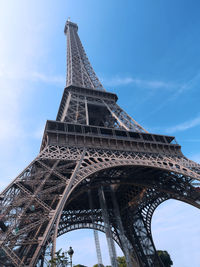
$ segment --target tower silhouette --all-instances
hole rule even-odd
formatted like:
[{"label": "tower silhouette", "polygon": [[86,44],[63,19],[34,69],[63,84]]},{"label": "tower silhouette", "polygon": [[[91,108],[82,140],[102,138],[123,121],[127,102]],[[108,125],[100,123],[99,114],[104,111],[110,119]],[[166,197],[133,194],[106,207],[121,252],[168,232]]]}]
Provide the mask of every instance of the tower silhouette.
[{"label": "tower silhouette", "polygon": [[117,95],[106,91],[96,75],[87,57],[78,35],[78,25],[67,20],[64,31],[67,36],[67,77],[66,84],[58,112],[56,121],[47,120],[39,154],[7,188],[0,195],[1,212],[0,217],[0,266],[14,266],[18,267],[29,266],[43,266],[45,251],[49,245],[53,244],[52,253],[55,253],[55,243],[56,237],[73,230],[87,228],[101,231],[106,233],[112,266],[117,266],[115,249],[113,240],[115,240],[124,253],[128,266],[139,266],[143,267],[156,266],[164,266],[157,254],[153,241],[151,231],[151,220],[154,210],[164,201],[170,199],[176,199],[200,208],[200,192],[196,182],[200,179],[200,165],[188,159],[182,154],[180,145],[176,143],[174,136],[157,135],[149,133],[123,110],[117,104]]}]

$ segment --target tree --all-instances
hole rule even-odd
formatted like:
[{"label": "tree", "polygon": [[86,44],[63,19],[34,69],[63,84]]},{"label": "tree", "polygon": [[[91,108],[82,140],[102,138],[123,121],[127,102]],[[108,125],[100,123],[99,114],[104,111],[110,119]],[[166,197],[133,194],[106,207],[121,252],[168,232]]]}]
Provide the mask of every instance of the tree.
[{"label": "tree", "polygon": [[123,256],[121,257],[117,257],[118,267],[127,267],[125,257]]},{"label": "tree", "polygon": [[[123,257],[117,257],[117,259],[118,267],[127,267],[124,255]],[[100,265],[96,264],[94,265],[92,266],[94,267],[99,267],[99,266]],[[110,265],[106,265],[105,267],[112,267]],[[104,265],[102,264],[100,264],[101,267],[104,267]]]},{"label": "tree", "polygon": [[77,265],[73,265],[73,267],[88,267],[84,265],[79,264]]},{"label": "tree", "polygon": [[62,267],[66,266],[69,262],[68,259],[67,252],[62,252],[62,255],[61,253],[62,249],[61,249],[54,254],[56,254],[54,258],[50,260],[49,259],[48,266],[49,267]]},{"label": "tree", "polygon": [[168,252],[166,251],[159,250],[157,251],[158,255],[163,263],[165,267],[171,267],[173,265],[173,261],[172,261],[170,256]]},{"label": "tree", "polygon": [[102,264],[97,264],[93,265],[93,267],[104,267],[104,265]]}]

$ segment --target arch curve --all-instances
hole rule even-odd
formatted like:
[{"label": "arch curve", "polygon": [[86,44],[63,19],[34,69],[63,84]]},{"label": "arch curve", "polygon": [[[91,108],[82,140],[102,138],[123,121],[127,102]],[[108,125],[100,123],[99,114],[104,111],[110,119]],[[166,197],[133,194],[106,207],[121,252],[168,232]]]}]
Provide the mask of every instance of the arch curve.
[{"label": "arch curve", "polygon": [[[58,233],[58,237],[69,232],[82,229],[88,229],[100,231],[104,233],[105,235],[105,229],[104,225],[96,223],[82,222],[80,223],[75,223],[69,226],[62,228],[64,229],[59,229]],[[113,240],[117,243],[120,248],[122,249],[118,237],[115,232],[112,231],[112,236]]]}]

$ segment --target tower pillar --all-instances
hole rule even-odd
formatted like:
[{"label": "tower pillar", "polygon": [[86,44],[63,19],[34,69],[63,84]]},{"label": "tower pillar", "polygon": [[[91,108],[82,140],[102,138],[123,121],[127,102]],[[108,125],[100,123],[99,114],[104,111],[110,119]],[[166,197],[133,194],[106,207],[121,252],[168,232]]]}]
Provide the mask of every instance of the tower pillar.
[{"label": "tower pillar", "polygon": [[120,240],[123,251],[125,256],[127,267],[139,267],[139,265],[137,261],[137,257],[136,255],[130,247],[131,245],[128,240],[125,236],[124,228],[122,222],[120,213],[119,208],[115,194],[114,187],[112,186],[110,186],[114,213],[117,226],[117,230]]},{"label": "tower pillar", "polygon": [[99,199],[102,212],[102,215],[104,223],[106,236],[109,252],[111,263],[112,267],[118,267],[116,251],[114,242],[112,238],[111,224],[110,223],[108,210],[106,200],[103,186],[101,186],[98,191],[99,195]]},{"label": "tower pillar", "polygon": [[93,226],[93,232],[95,243],[97,258],[98,262],[98,266],[101,267],[102,264],[103,266],[103,263],[102,258],[100,245],[98,231],[95,229],[94,224],[93,208],[92,198],[91,191],[90,189],[88,192],[89,200],[89,204],[91,211],[91,218]]}]

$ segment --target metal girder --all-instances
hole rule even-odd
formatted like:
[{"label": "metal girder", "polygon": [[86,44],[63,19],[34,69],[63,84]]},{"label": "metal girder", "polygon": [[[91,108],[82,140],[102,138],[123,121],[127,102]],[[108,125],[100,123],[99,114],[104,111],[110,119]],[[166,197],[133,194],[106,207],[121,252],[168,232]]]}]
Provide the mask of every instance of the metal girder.
[{"label": "metal girder", "polygon": [[[76,123],[84,125],[101,125],[105,127],[109,127],[119,129],[123,129],[129,131],[149,133],[121,108],[116,104],[116,99],[110,100],[102,99],[102,96],[98,95],[95,96],[85,95],[84,98],[82,94],[77,94],[76,90],[71,89],[65,102],[63,105],[62,115],[60,115],[60,121],[65,122]],[[94,113],[98,111],[98,114]]]},{"label": "metal girder", "polygon": [[[88,104],[97,106],[97,102],[105,107],[98,110],[107,117],[106,118],[102,118],[101,123],[105,123],[105,127],[123,128],[126,130],[133,130],[137,132],[148,132],[133,119],[114,102],[107,101],[102,99],[102,97],[98,97],[91,99],[91,97],[69,93],[68,97],[63,109],[61,117],[61,121],[84,124],[88,125],[92,120],[94,113],[88,112],[89,108]],[[67,87],[74,86],[96,90],[105,90],[94,71],[90,63],[82,45],[79,37],[77,32],[78,30],[78,26],[68,20],[66,23],[64,32],[67,36],[67,76],[66,85]]]},{"label": "metal girder", "polygon": [[127,267],[138,267],[139,265],[138,260],[137,262],[137,257],[136,253],[133,257],[134,251],[130,251],[130,246],[128,241],[125,235],[124,227],[123,226],[119,209],[115,193],[114,188],[115,187],[110,186],[111,195],[115,217],[117,228],[117,230],[122,248],[123,249],[126,260]]},{"label": "metal girder", "polygon": [[[154,197],[155,192],[162,192],[170,198],[176,198],[199,207],[198,201],[200,200],[198,193],[192,185],[192,179],[197,179],[199,174],[193,175],[195,172],[182,167],[176,163],[170,165],[172,158],[164,164],[167,157],[162,158],[164,168],[160,168],[160,156],[137,154],[119,151],[107,151],[92,149],[88,148],[85,152],[82,148],[66,147],[49,147],[42,151],[35,161],[14,181],[7,191],[4,191],[4,196],[1,201],[2,210],[1,217],[8,230],[1,235],[1,242],[2,246],[7,247],[13,251],[10,257],[15,261],[15,256],[19,258],[22,257],[22,263],[34,266],[35,263],[28,262],[32,259],[36,261],[40,254],[41,249],[45,245],[51,234],[51,227],[57,219],[56,210],[58,215],[61,213],[67,198],[75,192],[76,187],[81,186],[81,182],[85,180],[88,183],[96,179],[98,173],[104,171],[109,183],[119,184],[123,184],[119,177],[126,177],[131,171],[130,165],[136,168],[136,172],[137,180],[125,180],[129,183],[133,183],[151,188],[155,188],[154,191],[149,191],[148,195],[151,201],[147,204],[144,200],[138,206],[137,211],[141,213],[145,226],[145,230],[142,235],[146,232],[151,236],[151,219],[154,209],[163,201],[168,198],[160,196]],[[90,215],[85,214],[84,218],[81,214],[81,221],[77,222],[68,217],[67,220],[72,224],[59,224],[59,229],[72,229],[76,225],[75,229],[80,228],[87,225],[87,219]],[[157,170],[159,179],[155,180],[139,179],[139,175],[153,176],[153,170]],[[138,218],[132,226],[138,229],[142,222]],[[135,238],[139,240],[138,231],[135,231]],[[79,166],[76,172],[74,166]],[[93,228],[90,222],[87,226]],[[73,215],[78,219],[78,214]],[[142,256],[147,258],[147,253]],[[21,248],[18,251],[16,245]],[[168,177],[163,174],[169,173]],[[126,171],[119,168],[124,167]],[[140,173],[142,168],[144,174]],[[61,206],[61,199],[64,199]],[[144,172],[146,168],[149,172]],[[147,245],[148,241],[143,242]],[[131,203],[132,199],[127,203]],[[52,221],[51,225],[48,221]],[[177,168],[175,173],[174,168]],[[65,172],[66,175],[61,174]]]},{"label": "metal girder", "polygon": [[[98,231],[95,229],[93,229],[93,231],[95,243],[96,250],[98,263],[99,267],[101,267],[101,265],[103,265],[102,257],[101,252],[100,244],[99,240]],[[89,205],[90,209],[93,210],[93,205],[91,192],[90,190],[88,191]],[[93,225],[95,222],[94,217],[92,212],[91,218]]]},{"label": "metal girder", "polygon": [[110,221],[107,205],[104,191],[103,186],[101,186],[98,191],[100,204],[102,212],[102,215],[104,223],[106,236],[109,252],[111,264],[114,267],[118,267],[116,251],[114,242],[112,238],[111,224]]}]

